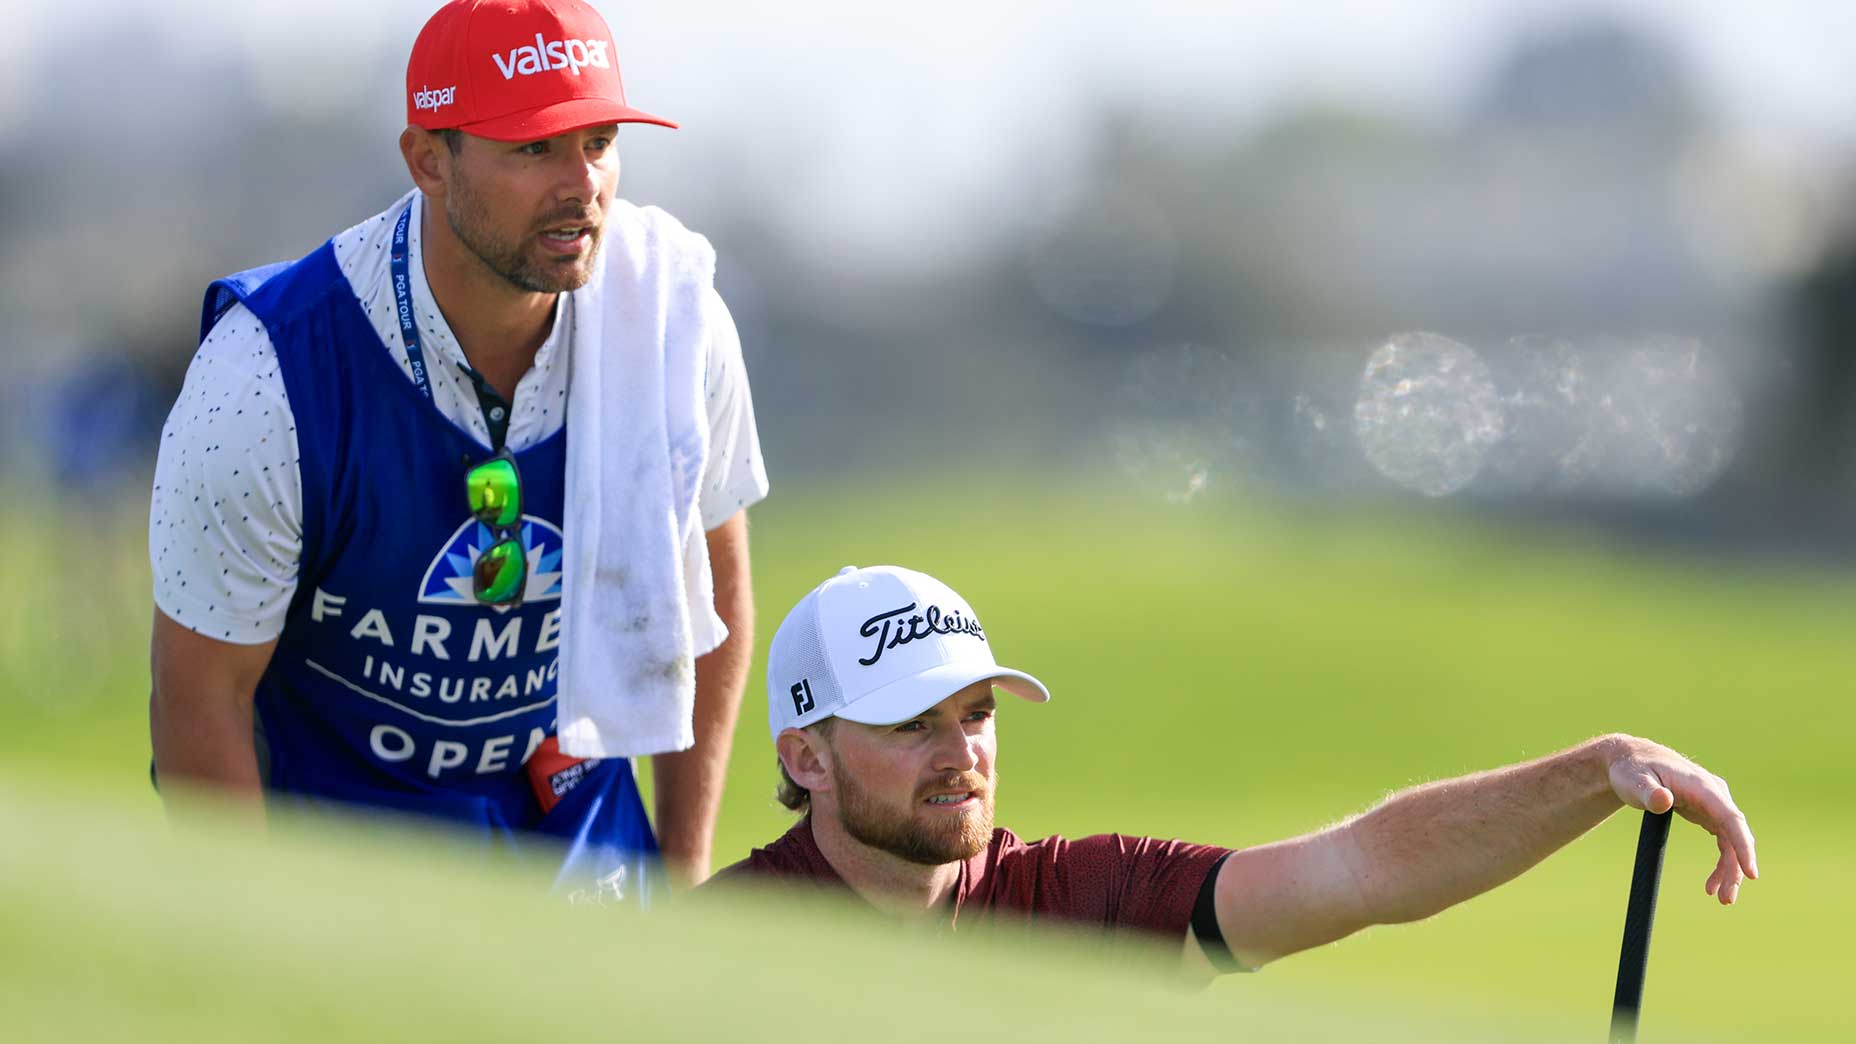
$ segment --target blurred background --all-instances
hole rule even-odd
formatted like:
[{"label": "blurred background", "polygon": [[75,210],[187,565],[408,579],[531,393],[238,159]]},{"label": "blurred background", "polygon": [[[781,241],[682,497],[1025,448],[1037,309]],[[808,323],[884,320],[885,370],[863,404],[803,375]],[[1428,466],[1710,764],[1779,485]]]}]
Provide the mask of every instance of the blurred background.
[{"label": "blurred background", "polygon": [[[674,211],[720,246],[720,280],[743,332],[770,462],[784,479],[920,467],[921,448],[877,431],[960,432],[958,464],[1095,475],[1112,468],[1177,498],[1235,485],[1349,502],[1413,491],[1482,513],[1521,509],[1737,551],[1838,555],[1852,514],[1852,168],[1855,16],[1804,3],[1162,4],[1137,17],[1119,4],[954,4],[907,16],[836,4],[609,7],[634,102],[682,121],[681,132],[625,128],[623,193]],[[213,5],[25,1],[20,30],[0,45],[0,300],[10,463],[87,494],[134,485],[190,356],[199,287],[218,274],[302,253],[393,199],[407,182],[395,147],[405,55],[427,3],[262,4],[228,19]]]},{"label": "blurred background", "polygon": [[[1682,1037],[1837,1039],[1830,1001],[1856,907],[1837,882],[1856,851],[1845,764],[1856,734],[1852,542],[1856,489],[1856,10],[1810,3],[1562,2],[947,3],[908,13],[854,3],[651,5],[606,1],[632,103],[684,126],[622,128],[623,196],[667,208],[718,246],[718,281],[740,325],[774,496],[753,514],[762,646],[793,599],[844,562],[899,561],[940,574],[985,612],[1005,658],[1047,677],[1060,702],[1011,719],[1002,820],[1025,834],[1118,830],[1242,844],[1320,825],[1407,783],[1542,753],[1614,727],[1669,740],[1728,776],[1758,828],[1767,875],[1728,913],[1703,903],[1709,844],[1678,829],[1645,1010]],[[193,353],[201,289],[216,275],[299,254],[393,201],[408,185],[397,152],[405,55],[431,3],[219,4],[12,0],[0,55],[0,485],[9,490],[7,572],[26,592],[0,609],[0,785],[109,805],[158,826],[146,770],[147,495],[157,435]],[[1429,925],[1380,933],[1214,993],[1341,985],[1369,1001],[1555,1016],[1605,1010],[1635,826],[1621,817],[1534,876]],[[779,831],[758,685],[749,687],[717,865]]]}]

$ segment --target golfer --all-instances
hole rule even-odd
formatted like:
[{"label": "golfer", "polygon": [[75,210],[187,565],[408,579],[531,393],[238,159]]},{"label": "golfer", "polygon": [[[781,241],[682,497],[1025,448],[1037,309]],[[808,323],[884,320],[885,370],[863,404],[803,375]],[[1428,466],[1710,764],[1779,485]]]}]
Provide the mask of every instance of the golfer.
[{"label": "golfer", "polygon": [[[299,260],[238,273],[206,290],[200,345],[161,440],[149,530],[154,582],[152,745],[159,780],[250,799],[245,807],[340,804],[437,817],[501,846],[569,844],[562,886],[639,895],[660,851],[675,876],[704,878],[732,733],[753,640],[745,509],[768,492],[738,335],[713,283],[714,249],[665,212],[618,199],[620,124],[673,124],[627,103],[611,27],[580,0],[455,0],[434,13],[410,48],[398,145],[411,190]],[[647,819],[628,757],[654,754],[656,824]]]},{"label": "golfer", "polygon": [[994,825],[997,748],[994,689],[1043,703],[1050,695],[1035,677],[996,665],[981,618],[953,590],[925,574],[889,566],[847,568],[804,596],[772,639],[768,677],[770,724],[779,759],[782,803],[806,815],[784,836],[717,874],[715,881],[775,880],[841,886],[885,913],[959,924],[998,919],[1061,921],[1181,940],[1190,966],[1201,971],[1243,971],[1379,924],[1420,920],[1510,880],[1625,806],[1677,812],[1715,835],[1721,851],[1706,890],[1732,904],[1745,877],[1757,877],[1753,837],[1722,780],[1666,747],[1626,735],[1606,735],[1542,759],[1412,788],[1341,824],[1296,838],[1242,850],[1118,835],[1025,841]]}]

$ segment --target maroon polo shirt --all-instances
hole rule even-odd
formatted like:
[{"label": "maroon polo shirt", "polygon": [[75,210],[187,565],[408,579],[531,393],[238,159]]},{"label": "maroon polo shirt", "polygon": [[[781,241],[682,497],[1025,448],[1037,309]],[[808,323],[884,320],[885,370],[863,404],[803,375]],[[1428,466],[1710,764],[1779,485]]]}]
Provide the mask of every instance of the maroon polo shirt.
[{"label": "maroon polo shirt", "polygon": [[[986,848],[961,864],[948,922],[1009,920],[1055,922],[1100,927],[1111,932],[1123,929],[1183,938],[1207,872],[1229,849],[1177,841],[1108,834],[1069,840],[1057,835],[1029,843],[998,827]],[[717,873],[711,882],[748,882],[771,880],[848,888],[817,846],[808,816],[771,844]]]}]

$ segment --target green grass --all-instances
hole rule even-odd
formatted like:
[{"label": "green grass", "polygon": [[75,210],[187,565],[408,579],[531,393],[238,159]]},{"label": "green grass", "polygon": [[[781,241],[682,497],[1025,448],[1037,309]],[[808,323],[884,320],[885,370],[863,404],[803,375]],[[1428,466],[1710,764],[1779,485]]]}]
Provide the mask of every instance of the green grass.
[{"label": "green grass", "polygon": [[[1207,502],[1179,508],[1128,500],[1120,489],[1043,489],[949,481],[926,488],[966,490],[961,500],[787,487],[754,514],[760,646],[798,595],[845,563],[897,562],[940,575],[975,603],[1002,662],[1038,673],[1056,694],[1049,706],[1007,705],[1001,715],[1001,821],[1026,836],[1118,830],[1240,845],[1317,827],[1408,783],[1534,756],[1614,728],[1660,738],[1728,777],[1760,837],[1763,879],[1727,910],[1701,895],[1712,843],[1680,822],[1670,840],[1641,1040],[1844,1040],[1840,995],[1856,904],[1843,886],[1856,846],[1845,766],[1856,732],[1848,680],[1856,676],[1856,578],[1622,553],[1557,535],[1498,532],[1416,516],[1372,517]],[[1187,998],[1126,986],[1085,960],[1056,954],[1029,979],[1018,954],[909,937],[887,948],[859,928],[817,938],[790,922],[657,913],[597,939],[548,903],[515,898],[536,882],[505,867],[464,874],[422,845],[418,858],[347,840],[211,849],[257,867],[246,877],[185,861],[146,788],[146,570],[137,518],[68,533],[55,555],[10,554],[9,573],[31,593],[0,616],[0,816],[14,842],[0,861],[0,1005],[46,1039],[324,1039],[341,1034],[509,1039],[520,1024],[493,1018],[471,985],[495,981],[531,1019],[557,997],[590,990],[555,1027],[601,1027],[614,1001],[568,951],[641,977],[695,1039],[730,1039],[756,1026],[704,997],[739,993],[764,1012],[819,988],[790,967],[794,947],[836,945],[825,966],[866,971],[851,1014],[928,1027],[968,959],[990,971],[968,997],[1002,1033],[1033,1011],[1112,1037],[1133,1035],[1136,1013],[1185,1012],[1164,1031],[1301,1037],[1602,1036],[1637,824],[1621,815],[1519,881],[1423,924],[1374,931]],[[777,835],[790,820],[776,805],[759,675],[748,692],[718,842],[718,865]],[[375,980],[423,990],[417,1002],[399,1001]],[[951,1016],[937,1036],[956,1036],[974,1020]],[[691,987],[667,970],[706,968]],[[573,943],[553,948],[537,924]]]},{"label": "green grass", "polygon": [[1334,1005],[1292,988],[1250,996],[1191,993],[1164,979],[1148,954],[1114,959],[1068,940],[993,933],[962,939],[898,930],[812,898],[757,905],[722,895],[642,915],[627,909],[572,907],[546,897],[547,872],[485,862],[437,837],[402,828],[392,840],[325,825],[286,824],[262,847],[237,842],[222,830],[170,831],[142,817],[14,791],[0,794],[0,831],[57,842],[0,849],[0,1011],[8,1042],[127,1041],[483,1041],[562,1040],[835,1041],[1062,1040],[1079,1044],[1125,1040],[1352,1039],[1399,1042],[1557,1039],[1564,1028],[1542,1023],[1517,1032],[1488,1012]]}]

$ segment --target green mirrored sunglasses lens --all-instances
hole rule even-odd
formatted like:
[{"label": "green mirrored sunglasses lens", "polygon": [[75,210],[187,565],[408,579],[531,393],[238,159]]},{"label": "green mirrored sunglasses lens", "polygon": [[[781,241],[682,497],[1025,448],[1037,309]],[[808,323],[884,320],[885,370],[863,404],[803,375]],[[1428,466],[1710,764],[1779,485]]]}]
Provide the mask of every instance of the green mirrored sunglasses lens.
[{"label": "green mirrored sunglasses lens", "polygon": [[513,538],[499,541],[481,554],[475,563],[473,577],[473,592],[479,601],[495,604],[512,601],[521,594],[526,578],[526,556],[519,541]]},{"label": "green mirrored sunglasses lens", "polygon": [[497,458],[471,468],[466,474],[467,492],[472,513],[480,522],[493,527],[505,527],[514,525],[522,515],[519,478],[514,463],[508,459]]}]

